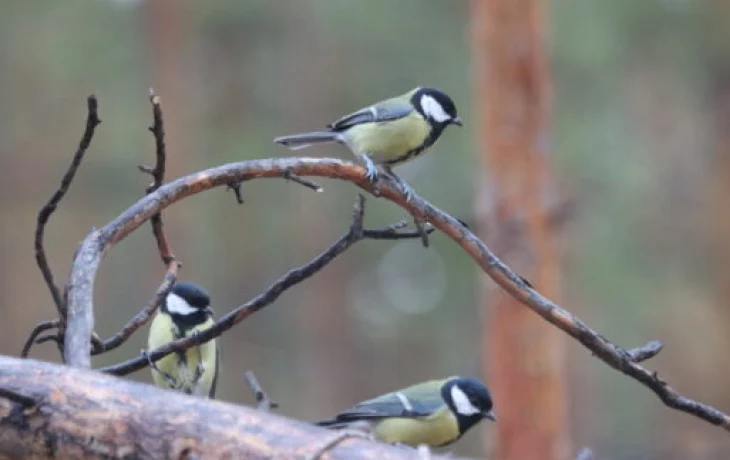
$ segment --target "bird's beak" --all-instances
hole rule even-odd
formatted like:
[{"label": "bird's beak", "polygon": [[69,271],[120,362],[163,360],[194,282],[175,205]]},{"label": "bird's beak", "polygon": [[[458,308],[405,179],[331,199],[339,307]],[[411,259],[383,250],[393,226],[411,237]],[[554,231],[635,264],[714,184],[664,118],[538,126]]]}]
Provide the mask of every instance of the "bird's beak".
[{"label": "bird's beak", "polygon": [[497,418],[496,413],[492,410],[490,410],[482,415],[486,418],[494,422],[497,422]]},{"label": "bird's beak", "polygon": [[461,118],[457,116],[457,117],[451,120],[451,124],[453,124],[461,127],[462,125],[463,127],[463,122]]}]

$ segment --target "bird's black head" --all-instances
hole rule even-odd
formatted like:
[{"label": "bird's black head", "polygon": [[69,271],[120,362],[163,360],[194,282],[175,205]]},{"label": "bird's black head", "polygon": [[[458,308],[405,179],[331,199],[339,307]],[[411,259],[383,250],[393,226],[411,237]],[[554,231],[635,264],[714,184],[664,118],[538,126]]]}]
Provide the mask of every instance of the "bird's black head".
[{"label": "bird's black head", "polygon": [[206,320],[212,315],[212,311],[209,307],[210,303],[210,299],[207,293],[199,286],[195,284],[187,282],[179,282],[173,288],[162,306],[163,312],[170,314],[174,318],[176,322],[184,323],[188,326],[199,324]]},{"label": "bird's black head", "polygon": [[475,378],[469,377],[453,377],[446,382],[442,388],[442,396],[453,413],[456,417],[459,424],[459,429],[461,436],[472,427],[484,418],[496,421],[496,416],[492,409],[493,405],[490,392],[484,383]]},{"label": "bird's black head", "polygon": [[462,126],[462,121],[458,114],[454,103],[450,96],[438,89],[434,88],[423,87],[416,90],[412,97],[411,102],[418,112],[433,125],[442,129],[451,124]]}]

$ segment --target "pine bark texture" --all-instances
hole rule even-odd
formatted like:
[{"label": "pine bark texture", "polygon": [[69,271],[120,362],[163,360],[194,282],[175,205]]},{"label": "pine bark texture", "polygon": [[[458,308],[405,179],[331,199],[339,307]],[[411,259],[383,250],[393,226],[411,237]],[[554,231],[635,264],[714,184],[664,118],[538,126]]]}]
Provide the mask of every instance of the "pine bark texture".
[{"label": "pine bark texture", "polygon": [[[548,167],[548,133],[550,122],[550,81],[544,36],[545,0],[480,0],[472,2],[472,38],[477,112],[480,117],[478,130],[484,181],[476,202],[481,235],[500,256],[534,284],[537,289],[550,299],[559,300],[560,265],[556,241],[556,228],[551,222],[551,195]],[[490,458],[497,460],[518,460],[535,457],[547,460],[568,458],[567,404],[565,375],[564,340],[557,332],[546,327],[538,317],[485,279],[483,300],[488,308],[484,318],[483,354],[489,383],[499,408],[495,447]]]},{"label": "pine bark texture", "polygon": [[[37,401],[33,407],[25,408],[0,393],[0,458],[100,458],[157,459],[163,458],[300,459],[318,450],[335,433],[311,425],[253,409],[161,390],[153,386],[129,381],[100,373],[43,362],[0,356],[0,391],[11,391]],[[346,439],[324,455],[321,459],[397,459],[414,458],[414,451],[360,439]]]}]

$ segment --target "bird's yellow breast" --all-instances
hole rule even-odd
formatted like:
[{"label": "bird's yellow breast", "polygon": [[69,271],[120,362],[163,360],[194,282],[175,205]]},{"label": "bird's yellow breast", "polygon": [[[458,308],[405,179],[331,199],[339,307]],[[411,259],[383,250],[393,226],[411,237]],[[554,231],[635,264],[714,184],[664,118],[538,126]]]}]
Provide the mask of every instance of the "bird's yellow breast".
[{"label": "bird's yellow breast", "polygon": [[[216,354],[216,341],[212,340],[199,346],[189,348],[183,355],[176,353],[168,355],[157,362],[157,367],[163,372],[169,375],[174,381],[174,386],[159,372],[152,370],[152,375],[155,385],[162,388],[170,388],[201,396],[208,396],[212,387],[217,369]],[[183,335],[168,315],[158,313],[152,323],[148,348],[154,349],[180,337]],[[185,337],[192,335],[194,330],[202,331],[207,329],[215,323],[211,318],[207,321],[186,331]],[[206,364],[203,369],[203,373],[199,375],[198,364],[201,360]]]},{"label": "bird's yellow breast", "polygon": [[405,117],[388,122],[374,123],[366,123],[354,126],[347,130],[345,137],[347,146],[356,154],[367,154],[377,163],[387,162],[395,160],[422,146],[430,134],[430,125],[415,111]]},{"label": "bird's yellow breast", "polygon": [[377,424],[374,429],[374,434],[379,440],[389,443],[401,443],[416,447],[420,444],[426,444],[432,447],[437,447],[454,442],[459,436],[458,422],[453,414],[445,408],[430,416],[423,418],[391,418],[385,419]]}]

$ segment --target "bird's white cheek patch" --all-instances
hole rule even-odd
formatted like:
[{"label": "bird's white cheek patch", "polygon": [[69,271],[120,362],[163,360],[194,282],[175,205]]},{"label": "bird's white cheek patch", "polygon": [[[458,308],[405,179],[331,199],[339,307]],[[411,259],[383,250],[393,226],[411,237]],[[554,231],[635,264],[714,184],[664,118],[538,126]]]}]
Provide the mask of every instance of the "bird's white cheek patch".
[{"label": "bird's white cheek patch", "polygon": [[437,122],[441,123],[451,119],[451,116],[447,114],[439,102],[431,96],[425,94],[421,99],[421,105],[425,114]]},{"label": "bird's white cheek patch", "polygon": [[455,407],[458,413],[465,416],[478,414],[481,411],[471,403],[466,395],[459,387],[455,385],[451,390],[451,396]]},{"label": "bird's white cheek patch", "polygon": [[191,306],[181,297],[173,293],[170,293],[167,298],[167,308],[170,313],[181,315],[189,315],[197,312],[197,309]]}]

